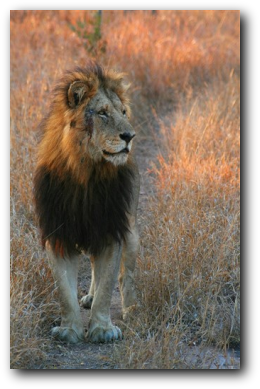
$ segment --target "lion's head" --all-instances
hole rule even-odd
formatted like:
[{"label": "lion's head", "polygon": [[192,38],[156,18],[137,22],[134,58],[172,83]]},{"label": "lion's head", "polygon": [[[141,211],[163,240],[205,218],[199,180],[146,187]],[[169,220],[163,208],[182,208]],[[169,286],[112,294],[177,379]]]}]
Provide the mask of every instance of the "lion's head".
[{"label": "lion's head", "polygon": [[[82,171],[87,169],[86,165],[106,161],[116,167],[127,162],[132,146],[132,142],[135,132],[129,122],[130,110],[127,94],[128,85],[124,84],[123,74],[112,71],[104,71],[98,64],[91,64],[85,68],[78,68],[73,71],[67,72],[55,88],[53,101],[50,113],[43,123],[44,138],[40,148],[40,159],[44,165],[60,170],[67,168],[73,171],[77,176],[82,176]],[[46,155],[46,147],[47,143],[49,156]]]}]

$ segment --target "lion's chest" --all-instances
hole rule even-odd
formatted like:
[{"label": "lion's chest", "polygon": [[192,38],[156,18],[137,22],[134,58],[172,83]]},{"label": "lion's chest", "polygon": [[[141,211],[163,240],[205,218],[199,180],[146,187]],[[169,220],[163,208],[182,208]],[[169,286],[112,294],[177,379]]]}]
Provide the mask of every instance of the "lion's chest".
[{"label": "lion's chest", "polygon": [[58,245],[71,256],[77,247],[90,253],[96,256],[106,245],[109,237],[118,242],[123,240],[128,230],[128,218],[127,213],[129,212],[132,195],[132,181],[133,175],[129,168],[121,168],[113,179],[100,179],[94,170],[86,186],[76,184],[70,176],[63,179],[58,178],[52,173],[41,167],[42,171],[37,171],[35,191],[36,209],[39,216],[39,220],[43,242],[49,241],[53,249]]}]

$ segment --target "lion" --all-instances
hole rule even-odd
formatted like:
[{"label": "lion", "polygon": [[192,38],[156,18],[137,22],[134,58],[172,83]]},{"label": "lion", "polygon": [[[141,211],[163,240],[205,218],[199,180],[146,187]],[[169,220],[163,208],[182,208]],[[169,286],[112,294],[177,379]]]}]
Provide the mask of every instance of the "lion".
[{"label": "lion", "polygon": [[[136,295],[134,283],[134,268],[139,245],[136,217],[140,182],[137,164],[131,151],[133,140],[136,134],[130,122],[130,105],[127,93],[128,87],[124,80],[124,74],[104,69],[96,63],[91,62],[85,67],[66,72],[56,86],[54,92],[48,115],[44,118],[40,126],[42,137],[39,143],[38,156],[34,180],[34,189],[35,205],[43,247],[47,252],[52,273],[58,290],[61,310],[61,324],[52,329],[52,336],[67,343],[75,343],[86,340],[92,342],[107,342],[122,339],[122,333],[119,327],[112,324],[110,313],[110,307],[113,290],[118,277],[122,303],[123,319],[136,304]],[[91,311],[87,334],[83,326],[77,294],[77,282],[79,255],[83,252],[90,257],[92,278],[89,293],[81,299],[81,305]]]}]

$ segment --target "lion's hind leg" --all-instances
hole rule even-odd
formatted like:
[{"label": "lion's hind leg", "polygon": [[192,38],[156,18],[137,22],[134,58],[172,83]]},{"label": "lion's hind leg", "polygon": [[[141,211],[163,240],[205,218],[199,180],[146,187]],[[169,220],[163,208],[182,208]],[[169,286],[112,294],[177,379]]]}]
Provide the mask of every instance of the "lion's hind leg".
[{"label": "lion's hind leg", "polygon": [[90,261],[91,259],[91,283],[90,288],[88,294],[82,297],[81,300],[81,304],[83,308],[87,309],[91,309],[94,297],[95,289],[95,282],[94,263],[94,259],[91,255]]},{"label": "lion's hind leg", "polygon": [[119,277],[119,286],[121,294],[122,302],[123,318],[124,320],[134,311],[137,304],[137,300],[136,295],[134,281],[134,271],[137,254],[139,247],[139,234],[135,225],[127,235],[123,250],[120,272]]},{"label": "lion's hind leg", "polygon": [[60,299],[61,311],[61,325],[57,326],[52,329],[52,336],[56,339],[70,343],[77,343],[81,341],[84,341],[85,337],[80,311],[77,294],[78,257],[68,258],[64,258],[54,254],[47,243],[46,246],[53,276],[58,289]]}]

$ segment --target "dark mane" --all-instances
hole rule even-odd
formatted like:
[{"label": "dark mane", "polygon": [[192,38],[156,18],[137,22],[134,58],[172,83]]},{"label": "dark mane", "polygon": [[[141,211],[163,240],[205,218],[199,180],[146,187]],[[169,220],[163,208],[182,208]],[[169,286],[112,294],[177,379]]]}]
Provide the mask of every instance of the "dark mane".
[{"label": "dark mane", "polygon": [[87,76],[95,75],[101,82],[104,82],[106,77],[105,76],[105,72],[103,67],[101,66],[96,62],[90,59],[84,67],[77,66],[72,70],[74,71],[67,71],[67,73],[81,73],[86,75]]},{"label": "dark mane", "polygon": [[61,254],[65,253],[70,256],[79,250],[84,250],[90,254],[97,255],[108,243],[108,239],[112,239],[117,242],[124,240],[129,228],[127,214],[130,210],[132,195],[134,172],[130,164],[119,166],[114,176],[106,178],[100,176],[100,168],[94,167],[86,186],[78,184],[68,172],[66,177],[61,178],[53,172],[42,166],[39,166],[36,172],[34,182],[36,209],[38,215],[42,238],[43,245],[48,241],[55,252]]}]

